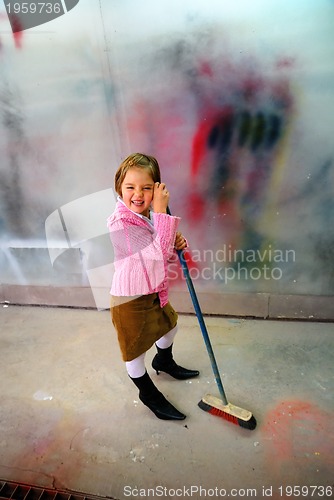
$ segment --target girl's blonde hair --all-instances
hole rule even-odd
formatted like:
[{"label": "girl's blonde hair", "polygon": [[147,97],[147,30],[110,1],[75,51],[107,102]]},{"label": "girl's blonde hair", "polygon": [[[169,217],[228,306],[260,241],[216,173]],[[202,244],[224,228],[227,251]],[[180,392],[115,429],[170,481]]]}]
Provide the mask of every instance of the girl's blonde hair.
[{"label": "girl's blonde hair", "polygon": [[154,182],[161,182],[161,177],[159,165],[157,160],[152,156],[147,155],[139,153],[135,153],[128,156],[120,165],[115,175],[115,189],[117,194],[121,196],[121,187],[125,177],[129,169],[134,168],[142,168],[147,170],[151,176]]}]

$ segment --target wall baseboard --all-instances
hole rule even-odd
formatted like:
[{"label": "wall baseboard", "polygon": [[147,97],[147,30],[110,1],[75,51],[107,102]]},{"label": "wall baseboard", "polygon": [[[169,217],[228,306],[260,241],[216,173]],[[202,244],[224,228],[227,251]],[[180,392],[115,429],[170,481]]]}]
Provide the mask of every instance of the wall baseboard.
[{"label": "wall baseboard", "polygon": [[[242,317],[249,317],[267,319],[288,319],[328,321],[334,321],[334,296],[286,295],[263,293],[231,293],[227,294],[211,292],[198,292],[198,298],[203,314]],[[90,287],[68,287],[16,285],[2,284],[0,288],[0,302],[18,305],[33,305],[58,307],[97,308],[92,291]],[[170,290],[170,301],[178,312],[187,314],[195,312],[188,291],[178,291]],[[109,299],[109,290],[101,290],[101,294],[105,294],[106,304]]]}]

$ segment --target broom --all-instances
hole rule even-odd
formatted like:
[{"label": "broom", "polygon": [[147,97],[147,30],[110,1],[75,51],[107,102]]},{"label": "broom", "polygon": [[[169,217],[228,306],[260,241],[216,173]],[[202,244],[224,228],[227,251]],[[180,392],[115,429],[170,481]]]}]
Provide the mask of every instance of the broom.
[{"label": "broom", "polygon": [[[202,334],[204,340],[221,398],[220,399],[209,394],[205,395],[198,404],[201,409],[209,413],[220,417],[239,426],[250,430],[254,430],[257,424],[255,418],[250,411],[238,407],[228,402],[223,386],[216,361],[209,336],[204,320],[200,305],[197,298],[183,250],[177,250],[178,255],[183,272],[199,323]],[[171,215],[169,208],[167,208],[167,213]]]}]

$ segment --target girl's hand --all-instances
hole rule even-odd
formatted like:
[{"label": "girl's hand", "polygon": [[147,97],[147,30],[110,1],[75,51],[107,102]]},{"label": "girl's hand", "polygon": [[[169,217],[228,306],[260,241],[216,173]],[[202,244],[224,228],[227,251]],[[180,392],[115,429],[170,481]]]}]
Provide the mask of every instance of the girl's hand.
[{"label": "girl's hand", "polygon": [[176,250],[182,250],[187,247],[187,242],[186,240],[180,232],[177,232],[176,235],[175,242],[174,246]]},{"label": "girl's hand", "polygon": [[154,186],[154,190],[152,202],[152,207],[154,212],[159,213],[166,213],[168,204],[169,202],[169,193],[167,189],[165,184],[163,183],[156,182]]}]

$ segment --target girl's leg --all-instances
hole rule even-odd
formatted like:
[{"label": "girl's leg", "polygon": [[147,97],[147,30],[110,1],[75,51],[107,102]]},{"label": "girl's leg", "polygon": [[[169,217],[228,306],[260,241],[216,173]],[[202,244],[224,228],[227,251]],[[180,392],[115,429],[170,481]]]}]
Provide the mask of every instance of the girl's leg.
[{"label": "girl's leg", "polygon": [[178,330],[178,326],[176,324],[176,327],[175,327],[162,337],[156,342],[156,346],[160,348],[161,349],[165,349],[169,347],[173,344],[175,336]]},{"label": "girl's leg", "polygon": [[126,362],[126,369],[130,378],[136,378],[140,377],[144,375],[146,371],[145,364],[145,357],[146,353],[143,353],[143,354],[131,361]]},{"label": "girl's leg", "polygon": [[199,375],[199,371],[195,370],[186,369],[181,366],[177,365],[173,358],[172,352],[173,344],[174,339],[177,332],[178,326],[171,330],[156,342],[157,353],[152,362],[152,366],[156,371],[157,375],[161,371],[165,372],[177,379],[182,380],[191,378],[195,377]]},{"label": "girl's leg", "polygon": [[139,390],[139,398],[158,418],[166,420],[183,420],[186,416],[178,411],[172,404],[168,402],[160,391],[156,387],[146,371],[145,364],[145,357],[146,353],[143,354],[131,361],[126,362],[126,368],[129,376]]}]

